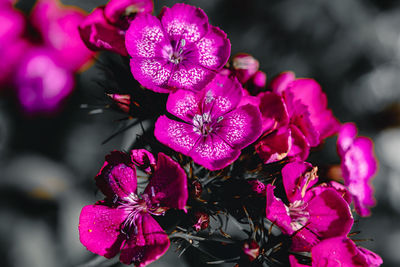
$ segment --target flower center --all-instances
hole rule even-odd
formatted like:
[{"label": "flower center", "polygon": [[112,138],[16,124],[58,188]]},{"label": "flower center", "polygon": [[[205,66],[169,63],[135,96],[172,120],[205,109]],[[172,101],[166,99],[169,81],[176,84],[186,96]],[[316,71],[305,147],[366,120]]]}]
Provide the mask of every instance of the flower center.
[{"label": "flower center", "polygon": [[166,208],[160,207],[159,203],[153,203],[152,198],[155,196],[150,196],[146,194],[141,195],[141,199],[137,194],[132,193],[127,197],[123,198],[119,203],[119,208],[124,209],[128,214],[121,226],[121,232],[127,236],[128,240],[131,236],[132,233],[134,237],[137,233],[137,229],[136,222],[137,218],[141,216],[141,214],[146,212],[157,216],[162,215],[166,212]]},{"label": "flower center", "polygon": [[213,125],[211,117],[211,114],[208,112],[201,114],[196,114],[193,118],[193,131],[198,134],[205,136],[206,136],[213,131]]},{"label": "flower center", "polygon": [[175,48],[169,49],[166,51],[167,57],[169,60],[171,62],[176,65],[177,65],[183,61],[184,57],[183,58],[184,48],[186,44],[186,43],[185,39],[182,39],[176,43],[174,47]]},{"label": "flower center", "polygon": [[288,210],[289,215],[291,218],[291,226],[294,231],[296,231],[300,229],[305,226],[309,219],[309,213],[307,209],[308,204],[301,200],[297,200],[292,203],[290,203]]}]

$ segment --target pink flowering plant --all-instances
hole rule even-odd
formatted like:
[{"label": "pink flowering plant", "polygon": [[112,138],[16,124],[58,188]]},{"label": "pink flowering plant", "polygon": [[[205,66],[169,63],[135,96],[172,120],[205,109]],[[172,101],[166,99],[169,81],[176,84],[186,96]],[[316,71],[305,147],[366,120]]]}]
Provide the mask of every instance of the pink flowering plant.
[{"label": "pink flowering plant", "polygon": [[[135,126],[141,126],[141,133],[134,137],[128,151],[114,151],[105,157],[105,163],[95,178],[96,185],[105,197],[94,204],[83,207],[79,220],[80,241],[90,251],[108,259],[119,257],[119,261],[127,265],[144,266],[158,260],[174,242],[181,255],[196,254],[203,265],[229,263],[235,266],[381,266],[382,258],[359,245],[352,228],[357,217],[369,216],[375,203],[371,181],[377,169],[372,140],[358,135],[356,125],[349,123],[341,124],[328,106],[326,95],[317,81],[309,78],[296,78],[294,72],[283,72],[268,82],[266,74],[260,70],[260,62],[249,54],[241,53],[231,57],[230,40],[222,30],[210,24],[207,15],[200,8],[180,3],[164,8],[158,16],[153,15],[153,2],[149,0],[111,1],[104,6],[96,8],[79,25],[80,36],[88,48],[95,51],[103,50],[123,56],[119,62],[107,61],[104,83],[106,107],[123,115],[124,125],[116,134]],[[322,153],[325,140],[337,135],[337,165],[328,166],[312,155]]]}]

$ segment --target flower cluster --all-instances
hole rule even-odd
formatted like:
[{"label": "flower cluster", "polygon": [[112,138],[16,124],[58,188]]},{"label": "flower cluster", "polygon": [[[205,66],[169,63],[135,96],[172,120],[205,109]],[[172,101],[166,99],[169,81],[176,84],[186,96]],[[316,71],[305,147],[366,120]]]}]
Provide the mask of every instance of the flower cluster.
[{"label": "flower cluster", "polygon": [[[341,124],[328,107],[326,95],[315,80],[307,78],[296,78],[293,72],[283,72],[267,83],[266,74],[259,69],[260,63],[250,55],[242,53],[235,56],[229,61],[230,43],[223,31],[209,24],[207,16],[201,9],[185,4],[176,4],[170,8],[165,7],[157,17],[152,15],[153,1],[135,0],[111,1],[107,5],[96,8],[79,27],[81,37],[90,50],[109,50],[129,59],[130,74],[141,86],[123,90],[125,94],[108,90],[108,95],[119,111],[140,122],[146,120],[153,124],[134,142],[130,153],[114,151],[106,157],[106,162],[94,180],[106,199],[82,208],[79,226],[80,239],[86,249],[110,259],[118,254],[122,263],[143,266],[156,260],[164,254],[173,240],[184,253],[189,246],[204,252],[207,246],[225,248],[236,254],[233,258],[206,252],[210,263],[236,262],[240,266],[262,266],[266,263],[279,263],[283,266],[379,266],[383,261],[378,255],[356,244],[351,231],[354,221],[351,204],[360,216],[367,216],[375,203],[370,182],[376,171],[376,161],[371,140],[365,137],[358,137],[355,124]],[[325,140],[337,133],[337,162],[341,161],[341,178],[333,178],[319,170],[309,157],[312,148],[321,147]],[[240,239],[226,232],[228,221],[233,221],[239,232],[247,237]],[[145,189],[138,189],[138,171],[146,173]],[[152,152],[159,152],[156,160]]]},{"label": "flower cluster", "polygon": [[18,99],[24,111],[29,114],[50,113],[58,110],[66,97],[72,92],[74,85],[74,73],[85,67],[94,55],[84,44],[80,38],[77,26],[85,19],[85,13],[75,8],[63,6],[56,0],[38,0],[30,14],[29,21],[24,16],[22,12],[14,8],[11,1],[2,1],[0,12],[0,24],[2,25],[0,33],[1,58],[0,67],[0,88],[10,87],[15,88]]}]

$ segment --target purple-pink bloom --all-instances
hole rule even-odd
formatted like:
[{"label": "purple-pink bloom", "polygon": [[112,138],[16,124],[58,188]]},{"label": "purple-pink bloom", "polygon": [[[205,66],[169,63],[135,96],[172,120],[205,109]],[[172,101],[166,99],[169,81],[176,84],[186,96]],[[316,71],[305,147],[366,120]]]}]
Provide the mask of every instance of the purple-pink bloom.
[{"label": "purple-pink bloom", "polygon": [[151,13],[153,10],[153,0],[112,0],[105,6],[101,6],[93,10],[79,26],[80,36],[88,48],[94,51],[101,50],[106,50],[115,52],[123,56],[129,56],[125,46],[125,34],[133,17],[139,13]]},{"label": "purple-pink bloom", "polygon": [[354,205],[357,213],[362,216],[366,216],[370,215],[370,208],[375,205],[375,201],[373,197],[373,189],[371,184],[371,180],[375,174],[377,169],[377,161],[374,155],[373,147],[373,143],[368,137],[356,137],[358,131],[354,123],[347,123],[342,126],[339,132],[337,143],[338,154],[341,158],[341,167],[345,185],[348,189],[353,197]]},{"label": "purple-pink bloom", "polygon": [[218,74],[214,80],[206,87],[201,91],[196,93],[191,91],[183,90],[179,90],[169,95],[167,102],[167,111],[182,121],[173,120],[164,115],[159,117],[155,125],[155,136],[160,142],[177,151],[192,158],[197,163],[205,167],[210,170],[218,170],[227,166],[237,159],[241,153],[241,149],[254,142],[261,135],[261,117],[258,108],[249,104],[238,107],[240,101],[242,96],[242,87],[236,78]]},{"label": "purple-pink bloom", "polygon": [[311,164],[304,162],[296,161],[286,165],[282,170],[282,179],[286,194],[289,204],[287,205],[280,199],[275,197],[274,192],[275,186],[268,184],[266,192],[267,197],[266,212],[266,217],[278,226],[284,234],[292,235],[292,245],[291,249],[294,251],[308,251],[321,240],[332,237],[339,236],[346,236],[349,232],[353,223],[352,215],[348,204],[338,192],[334,188],[322,187],[311,188],[317,181],[316,168],[313,168]]},{"label": "purple-pink bloom", "polygon": [[135,266],[144,266],[156,260],[166,252],[170,243],[168,236],[152,216],[162,216],[170,207],[184,210],[188,196],[186,174],[179,164],[163,153],[159,153],[155,170],[142,194],[138,194],[137,187],[136,169],[129,155],[118,151],[114,151],[106,157],[106,161],[96,178],[96,184],[106,197],[104,201],[100,201],[93,205],[86,206],[82,209],[79,221],[79,227],[80,241],[86,248],[94,253],[110,258],[115,257],[120,250],[120,261],[125,264],[135,264]]},{"label": "purple-pink bloom", "polygon": [[330,238],[322,241],[314,247],[313,247],[311,251],[312,259],[312,266],[319,267],[341,266],[346,267],[376,267],[380,266],[383,262],[380,256],[375,253],[364,248],[358,246],[350,239],[343,237],[337,237],[333,238]]},{"label": "purple-pink bloom", "polygon": [[46,49],[31,49],[24,57],[20,64],[16,75],[15,82],[17,89],[17,94],[23,109],[30,114],[39,113],[46,113],[51,111],[55,111],[60,107],[62,102],[72,91],[74,84],[74,80],[73,73],[59,65],[54,53]]},{"label": "purple-pink bloom", "polygon": [[280,160],[287,156],[292,157],[296,157],[305,160],[308,156],[310,148],[317,146],[326,138],[332,135],[338,131],[340,124],[327,107],[327,101],[326,96],[317,82],[311,79],[295,79],[293,72],[284,72],[272,80],[270,86],[271,92],[262,93],[258,96],[260,99],[260,109],[262,114],[264,135],[256,145],[256,150],[265,163],[269,163]]},{"label": "purple-pink bloom", "polygon": [[165,7],[158,18],[149,14],[140,14],[132,21],[126,33],[126,47],[131,58],[131,71],[135,79],[139,81],[141,85],[156,92],[168,93],[176,89],[182,89],[198,91],[205,87],[215,76],[218,71],[226,64],[230,54],[230,43],[225,33],[218,28],[209,24],[207,16],[201,9],[183,3],[179,3],[170,8]]},{"label": "purple-pink bloom", "polygon": [[56,51],[55,55],[59,64],[65,68],[74,71],[80,70],[83,67],[91,60],[94,55],[94,53],[87,48],[81,39],[78,30],[78,26],[84,19],[86,15],[83,11],[73,7],[69,7],[62,5],[58,0],[38,0],[31,14],[31,20],[33,24],[41,34],[45,45]]},{"label": "purple-pink bloom", "polygon": [[232,60],[232,65],[236,76],[241,83],[244,84],[251,78],[255,75],[259,68],[259,63],[257,59],[250,55],[245,53],[239,53],[234,56]]}]

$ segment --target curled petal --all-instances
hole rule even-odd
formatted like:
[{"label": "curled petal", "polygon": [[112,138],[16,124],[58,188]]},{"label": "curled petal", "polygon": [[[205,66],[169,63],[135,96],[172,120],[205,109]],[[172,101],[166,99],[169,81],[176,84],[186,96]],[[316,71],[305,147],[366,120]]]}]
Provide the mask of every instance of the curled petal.
[{"label": "curled petal", "polygon": [[156,165],[156,161],[152,153],[144,149],[135,149],[130,152],[131,158],[133,163],[137,166],[144,170],[145,172],[150,173],[151,171],[152,166],[154,166]]},{"label": "curled petal", "polygon": [[137,183],[136,170],[133,165],[130,159],[129,155],[118,151],[114,151],[106,156],[106,161],[98,174],[95,178],[97,186],[103,193],[107,197],[112,200],[116,197],[123,198],[128,197],[132,193],[136,193]]},{"label": "curled petal", "polygon": [[310,149],[310,146],[306,138],[302,132],[294,125],[290,125],[291,135],[291,141],[290,150],[288,154],[289,157],[296,158],[303,160],[306,160],[308,157]]},{"label": "curled petal", "polygon": [[85,43],[88,48],[95,51],[100,50],[106,50],[115,52],[124,56],[128,55],[125,45],[125,32],[124,32],[115,26],[108,23],[104,16],[104,7],[97,7],[92,13],[87,16],[83,22],[79,25],[79,29],[80,35],[82,39]]},{"label": "curled petal", "polygon": [[289,72],[283,72],[277,76],[271,81],[270,88],[273,92],[279,95],[282,95],[283,91],[285,91],[287,88],[290,82],[291,82],[295,80],[295,75],[293,72],[287,71]]},{"label": "curled petal", "polygon": [[312,187],[318,180],[318,175],[317,177],[316,171],[310,163],[299,161],[294,161],[296,162],[289,163],[284,166],[282,170],[282,180],[284,185],[285,191],[289,201],[292,202],[304,199],[306,193],[308,189]]},{"label": "curled petal", "polygon": [[338,154],[342,157],[345,153],[351,146],[353,142],[357,135],[357,128],[355,124],[353,123],[347,123],[343,124],[340,130],[338,135],[337,144]]},{"label": "curled petal", "polygon": [[260,96],[260,110],[262,115],[263,125],[263,131],[265,132],[272,131],[280,127],[287,126],[289,122],[289,115],[285,104],[282,98],[278,95],[274,93],[270,92],[266,92]]},{"label": "curled petal", "polygon": [[292,140],[291,135],[291,130],[287,128],[283,127],[261,138],[260,139],[255,146],[256,151],[265,164],[275,162],[281,160],[287,156],[291,148],[291,144]]},{"label": "curled petal", "polygon": [[188,197],[187,180],[186,173],[178,163],[163,153],[159,153],[158,156],[156,169],[151,179],[144,192],[151,196],[153,203],[159,203],[161,207],[166,207],[180,209],[187,211],[185,207]]}]

